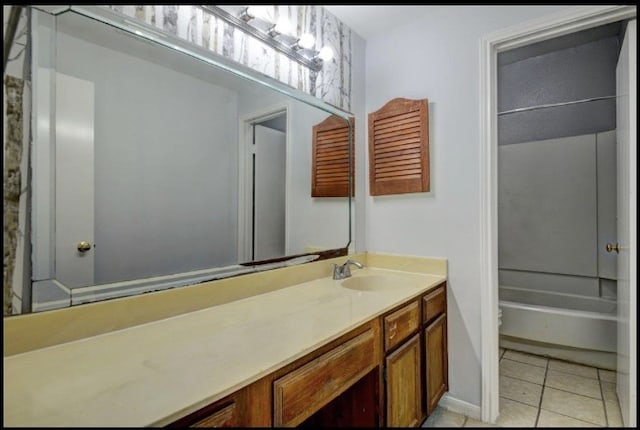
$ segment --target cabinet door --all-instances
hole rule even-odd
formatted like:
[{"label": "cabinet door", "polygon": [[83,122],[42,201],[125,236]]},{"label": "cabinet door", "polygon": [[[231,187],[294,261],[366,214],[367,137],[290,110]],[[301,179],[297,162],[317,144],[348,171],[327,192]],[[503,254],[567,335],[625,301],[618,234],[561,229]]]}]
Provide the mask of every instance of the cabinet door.
[{"label": "cabinet door", "polygon": [[421,418],[421,364],[421,350],[419,333],[406,342],[386,358],[387,427],[406,427],[419,425]]},{"label": "cabinet door", "polygon": [[426,368],[426,392],[427,414],[431,414],[441,397],[448,389],[448,362],[447,339],[447,330],[446,313],[441,315],[425,329],[425,346]]}]

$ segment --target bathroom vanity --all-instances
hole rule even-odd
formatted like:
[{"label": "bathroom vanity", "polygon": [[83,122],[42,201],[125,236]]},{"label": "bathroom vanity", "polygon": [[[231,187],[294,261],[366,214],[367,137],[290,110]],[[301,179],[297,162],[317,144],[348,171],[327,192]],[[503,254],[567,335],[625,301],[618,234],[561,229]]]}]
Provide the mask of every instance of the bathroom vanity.
[{"label": "bathroom vanity", "polygon": [[427,417],[447,388],[446,260],[439,260],[441,270],[422,269],[412,272],[400,264],[402,257],[385,258],[364,255],[365,269],[355,269],[351,278],[333,281],[328,270],[332,260],[306,264],[326,267],[327,276],[188,313],[87,338],[4,357],[4,426],[15,426],[327,426],[417,426]]},{"label": "bathroom vanity", "polygon": [[447,388],[446,287],[444,282],[419,297],[412,299],[369,321],[337,339],[238,391],[173,423],[178,427],[191,426],[299,426],[384,426],[397,427],[418,426],[435,407]]}]

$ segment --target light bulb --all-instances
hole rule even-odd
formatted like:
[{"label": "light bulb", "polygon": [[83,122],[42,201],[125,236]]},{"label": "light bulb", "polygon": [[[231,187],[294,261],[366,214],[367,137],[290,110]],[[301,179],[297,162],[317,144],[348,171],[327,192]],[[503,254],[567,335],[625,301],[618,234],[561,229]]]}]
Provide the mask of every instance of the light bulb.
[{"label": "light bulb", "polygon": [[281,16],[274,27],[274,29],[277,33],[285,35],[289,35],[290,34],[292,29],[292,25],[290,21],[285,17]]},{"label": "light bulb", "polygon": [[302,34],[297,42],[297,44],[300,48],[305,49],[312,49],[315,43],[315,39],[313,35],[309,33],[304,33],[306,34]]},{"label": "light bulb", "polygon": [[317,56],[317,57],[323,61],[329,61],[332,59],[334,54],[332,49],[328,46],[323,46],[320,50]]},{"label": "light bulb", "polygon": [[246,14],[253,18],[262,19],[260,20],[268,21],[268,11],[266,6],[249,6],[246,10]]}]

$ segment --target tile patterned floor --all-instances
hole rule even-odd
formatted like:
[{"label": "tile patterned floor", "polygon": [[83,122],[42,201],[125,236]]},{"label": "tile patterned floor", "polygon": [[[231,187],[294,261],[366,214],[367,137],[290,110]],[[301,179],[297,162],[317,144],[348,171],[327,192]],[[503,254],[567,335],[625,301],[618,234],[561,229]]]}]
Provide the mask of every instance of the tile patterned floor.
[{"label": "tile patterned floor", "polygon": [[437,407],[421,427],[623,427],[618,400],[615,391],[615,372],[544,357],[500,348],[500,415],[495,425],[484,423],[475,419]]}]

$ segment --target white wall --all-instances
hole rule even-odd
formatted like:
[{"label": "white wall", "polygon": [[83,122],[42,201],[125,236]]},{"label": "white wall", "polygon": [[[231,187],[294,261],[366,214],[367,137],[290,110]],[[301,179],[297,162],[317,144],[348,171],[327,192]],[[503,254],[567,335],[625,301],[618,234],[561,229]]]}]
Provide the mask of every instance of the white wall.
[{"label": "white wall", "polygon": [[305,246],[316,247],[329,249],[347,246],[349,219],[347,198],[311,198],[312,131],[312,127],[327,118],[330,114],[317,108],[275,92],[262,89],[263,94],[258,97],[255,90],[248,95],[239,94],[238,105],[239,117],[250,115],[287,104],[289,105],[289,120],[290,128],[288,138],[291,163],[289,186],[287,193],[288,218],[287,226],[289,237],[288,254],[306,253]]},{"label": "white wall", "polygon": [[235,146],[237,128],[227,126],[236,122],[237,96],[231,91],[142,59],[75,38],[58,32],[57,57],[58,72],[95,82],[95,284],[177,273],[236,263],[237,200],[237,150]]},{"label": "white wall", "polygon": [[289,209],[290,219],[292,254],[305,252],[304,246],[327,248],[343,247],[347,245],[349,220],[347,197],[311,197],[312,147],[312,127],[324,120],[331,114],[303,104],[295,103],[296,107],[292,109],[290,121],[292,128],[291,142],[292,156],[295,161],[292,165],[292,176],[290,192],[291,199]]},{"label": "white wall", "polygon": [[[479,156],[480,138],[480,38],[487,33],[567,8],[567,6],[425,6],[425,13],[414,21],[367,41],[366,53],[366,112],[373,112],[395,97],[429,100],[431,192],[377,197],[366,196],[366,238],[368,251],[422,256],[445,257],[449,262],[448,328],[449,340],[449,392],[452,397],[479,406],[481,397],[480,266],[480,160]],[[358,169],[367,168],[367,160],[359,159]]]},{"label": "white wall", "polygon": [[[349,216],[346,198],[311,198],[311,127],[325,119],[329,114],[296,101],[291,101],[293,115],[290,119],[292,126],[291,139],[294,159],[298,161],[294,167],[292,175],[289,209],[292,218],[290,244],[292,254],[304,251],[304,245],[335,248],[346,245],[349,232],[348,220]],[[356,116],[355,127],[355,152],[356,166],[355,173],[356,195],[352,202],[351,225],[351,249],[357,252],[367,251],[366,242],[365,213],[367,172],[365,168],[367,142],[366,137],[367,124],[365,114],[365,95],[366,41],[352,31],[351,36],[351,65],[353,76],[351,87],[351,113]],[[271,91],[268,97],[253,97],[246,99],[239,95],[239,106],[240,116],[248,114],[253,110],[258,111],[269,105],[277,105],[283,98],[276,93]]]},{"label": "white wall", "polygon": [[364,252],[368,250],[367,235],[366,206],[368,199],[368,178],[367,159],[368,145],[367,134],[368,126],[366,114],[367,110],[366,101],[366,86],[367,70],[366,65],[368,48],[366,41],[352,31],[352,82],[351,91],[351,98],[352,113],[356,116],[355,125],[355,198],[352,205],[352,246],[356,252]]}]

